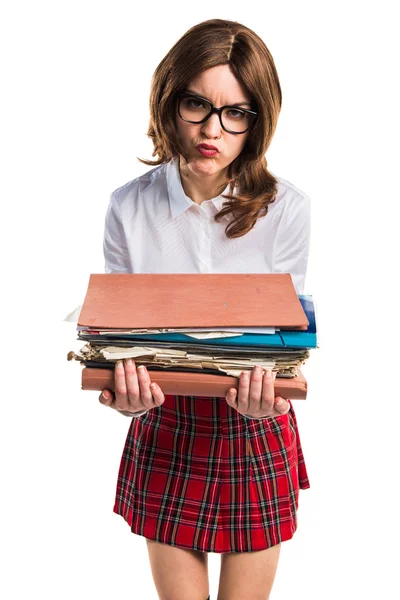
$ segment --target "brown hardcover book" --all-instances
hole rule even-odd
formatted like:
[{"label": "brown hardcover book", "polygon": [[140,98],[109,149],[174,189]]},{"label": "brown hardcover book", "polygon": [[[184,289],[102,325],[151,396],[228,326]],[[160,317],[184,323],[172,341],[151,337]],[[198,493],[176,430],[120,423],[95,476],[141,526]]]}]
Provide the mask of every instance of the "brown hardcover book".
[{"label": "brown hardcover book", "polygon": [[[239,381],[237,377],[196,373],[151,371],[149,368],[149,375],[151,380],[159,385],[165,395],[176,395],[212,397],[225,397],[229,389],[233,387],[238,389]],[[307,391],[307,382],[301,370],[297,368],[297,377],[289,378],[276,378],[274,382],[275,395],[291,399],[306,399]],[[114,369],[106,369],[85,367],[82,371],[82,390],[99,390],[108,389],[114,392]]]}]

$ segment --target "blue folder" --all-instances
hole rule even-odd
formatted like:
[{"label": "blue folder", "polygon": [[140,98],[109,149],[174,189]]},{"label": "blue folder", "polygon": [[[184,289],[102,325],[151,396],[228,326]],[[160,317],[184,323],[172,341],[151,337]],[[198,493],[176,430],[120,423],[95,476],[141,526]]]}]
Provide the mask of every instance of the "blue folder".
[{"label": "blue folder", "polygon": [[155,334],[124,334],[117,339],[125,339],[145,341],[150,340],[168,342],[180,342],[203,345],[228,346],[232,347],[239,346],[265,347],[280,348],[300,348],[304,349],[317,347],[317,336],[314,304],[311,295],[297,295],[300,301],[309,323],[309,325],[306,331],[277,330],[274,334],[263,334],[245,333],[228,337],[202,340],[194,338],[184,333],[168,333],[170,332]]}]

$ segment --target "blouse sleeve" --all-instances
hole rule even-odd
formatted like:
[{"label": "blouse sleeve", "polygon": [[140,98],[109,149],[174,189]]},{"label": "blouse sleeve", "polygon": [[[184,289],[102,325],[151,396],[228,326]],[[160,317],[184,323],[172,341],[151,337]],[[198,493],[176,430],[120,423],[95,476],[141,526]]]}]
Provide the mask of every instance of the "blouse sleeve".
[{"label": "blouse sleeve", "polygon": [[289,209],[286,207],[278,228],[276,243],[274,273],[290,273],[296,290],[297,294],[304,294],[304,290],[309,254],[311,227],[311,202],[309,196],[299,197],[299,198]]},{"label": "blouse sleeve", "polygon": [[131,273],[131,268],[126,238],[120,215],[117,199],[113,192],[111,195],[105,218],[105,223],[103,245],[103,251],[105,263],[105,273]]},{"label": "blouse sleeve", "polygon": [[135,418],[136,418],[148,412],[148,410],[136,411],[138,412],[134,413],[127,411],[119,410],[118,412],[123,415],[128,417]]}]

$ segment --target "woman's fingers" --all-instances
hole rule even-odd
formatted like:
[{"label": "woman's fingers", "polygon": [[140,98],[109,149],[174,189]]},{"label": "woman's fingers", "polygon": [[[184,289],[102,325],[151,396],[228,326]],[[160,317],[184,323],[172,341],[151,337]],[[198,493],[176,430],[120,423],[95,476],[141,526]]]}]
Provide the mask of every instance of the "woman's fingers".
[{"label": "woman's fingers", "polygon": [[232,399],[229,395],[227,399],[231,405],[243,414],[247,414],[257,416],[269,415],[273,416],[274,396],[274,377],[267,377],[267,373],[263,374],[263,369],[259,366],[255,366],[251,372],[247,371],[242,371],[239,381],[237,396]]},{"label": "woman's fingers", "polygon": [[248,409],[249,400],[248,399],[249,394],[250,374],[248,371],[242,371],[239,380],[239,384],[237,393],[234,402],[234,406],[239,412],[246,413]]},{"label": "woman's fingers", "polygon": [[260,415],[268,415],[275,416],[274,406],[275,394],[274,386],[276,374],[271,369],[267,369],[264,375],[262,382],[262,389],[260,405]]},{"label": "woman's fingers", "polygon": [[135,361],[131,359],[124,360],[125,378],[127,393],[127,398],[124,404],[125,408],[123,409],[134,412],[145,408],[141,405],[140,398],[140,387],[139,382],[138,369],[136,368]]},{"label": "woman's fingers", "polygon": [[[139,388],[140,408],[135,407],[135,410],[145,409],[148,410],[157,406],[159,406],[164,402],[165,398],[164,394],[161,389],[157,384],[152,382],[149,373],[144,365],[142,365],[136,368],[137,377],[136,378],[138,382]],[[130,379],[130,373],[128,372],[127,378]],[[132,359],[133,366],[135,369],[135,364]]]},{"label": "woman's fingers", "polygon": [[238,390],[231,394],[228,392],[226,399],[228,404],[243,414],[258,418],[279,416],[288,412],[290,408],[290,404],[285,399],[275,395],[275,391],[274,387],[276,375],[271,369],[270,375],[267,370],[263,375],[262,367],[255,367],[252,372],[242,371],[239,381]]},{"label": "woman's fingers", "polygon": [[[114,370],[114,393],[108,390],[103,391],[99,398],[100,403],[120,411],[138,412],[140,410],[148,410],[164,403],[165,397],[160,387],[156,384],[152,383],[147,369],[142,365],[137,368],[133,359],[126,359],[125,361],[119,360],[116,364]],[[109,397],[104,395],[105,391]]]},{"label": "woman's fingers", "polygon": [[247,372],[242,372],[240,380],[237,402],[238,410],[244,414],[248,414],[256,416],[270,415],[273,416],[274,410],[274,378],[272,375],[268,376],[267,370],[263,376],[263,368],[257,365],[253,369],[251,373]]},{"label": "woman's fingers", "polygon": [[138,372],[138,377],[140,389],[140,394],[141,400],[144,406],[144,408],[149,409],[154,407],[154,402],[153,398],[152,393],[149,387],[151,382],[147,369],[143,366],[139,366],[137,370]]},{"label": "woman's fingers", "polygon": [[129,400],[127,404],[127,391],[128,393],[125,371],[125,366],[122,360],[118,360],[115,366],[114,371],[114,378],[115,400],[111,406],[117,410],[131,410],[128,408]]},{"label": "woman's fingers", "polygon": [[261,412],[261,403],[260,399],[262,394],[263,387],[263,376],[264,372],[262,368],[258,365],[256,365],[251,373],[248,400],[248,406],[245,412],[252,415],[256,415],[268,414],[268,410],[264,413]]}]

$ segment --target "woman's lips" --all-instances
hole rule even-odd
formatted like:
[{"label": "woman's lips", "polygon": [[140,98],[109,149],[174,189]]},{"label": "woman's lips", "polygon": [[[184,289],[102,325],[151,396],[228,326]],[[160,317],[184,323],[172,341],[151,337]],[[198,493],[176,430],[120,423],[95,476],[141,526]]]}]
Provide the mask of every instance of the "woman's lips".
[{"label": "woman's lips", "polygon": [[203,156],[210,157],[215,156],[218,152],[217,150],[207,149],[201,146],[198,146],[197,149]]}]

